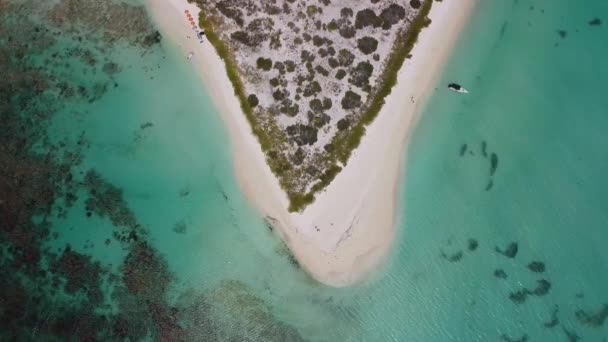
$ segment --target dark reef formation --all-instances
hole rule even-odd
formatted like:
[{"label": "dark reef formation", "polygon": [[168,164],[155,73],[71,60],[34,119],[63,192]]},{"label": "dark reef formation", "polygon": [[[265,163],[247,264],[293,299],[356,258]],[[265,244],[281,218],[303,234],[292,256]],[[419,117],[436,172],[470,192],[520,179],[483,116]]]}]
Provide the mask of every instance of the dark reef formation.
[{"label": "dark reef formation", "polygon": [[531,290],[526,288],[521,290],[513,292],[508,296],[513,302],[517,304],[521,304],[525,302],[528,296],[536,296],[540,297],[545,296],[549,292],[551,287],[551,283],[545,279],[537,280],[537,287]]},{"label": "dark reef formation", "polygon": [[543,324],[545,328],[553,328],[559,324],[558,311],[559,313],[559,306],[557,305],[556,304],[553,310],[552,309],[551,317],[550,321],[546,322]]},{"label": "dark reef formation", "polygon": [[531,271],[537,273],[541,273],[545,272],[545,266],[544,262],[537,261],[533,261],[527,265],[527,268]]},{"label": "dark reef formation", "polygon": [[523,334],[520,338],[512,338],[505,334],[503,334],[500,336],[500,340],[506,342],[527,342],[528,340],[528,336],[527,334]]},{"label": "dark reef formation", "polygon": [[457,262],[461,260],[463,256],[463,252],[462,251],[458,251],[449,255],[443,252],[441,252],[441,257],[446,260],[450,262]]},{"label": "dark reef formation", "polygon": [[[109,57],[112,51],[126,46],[143,54],[157,48],[161,38],[148,19],[145,9],[130,2],[82,0],[39,1],[29,0],[0,0],[0,141],[0,323],[0,341],[136,341],[148,339],[160,341],[196,341],[205,335],[205,341],[245,340],[244,335],[255,340],[300,341],[300,337],[294,328],[278,320],[243,283],[221,290],[225,297],[238,296],[239,310],[256,311],[245,319],[248,329],[228,331],[219,324],[219,319],[204,311],[212,300],[203,294],[188,297],[188,301],[173,302],[168,294],[176,281],[163,258],[149,241],[137,218],[124,198],[121,189],[108,182],[94,170],[82,171],[81,162],[88,146],[85,131],[74,137],[52,137],[46,132],[53,118],[62,110],[97,101],[118,85],[113,78],[125,68]],[[51,249],[48,242],[57,243],[58,238],[69,230],[62,220],[76,204],[86,207],[85,217],[98,216],[112,228],[108,235],[119,241],[127,256],[117,269],[103,263],[82,252],[93,247],[110,245],[112,240],[106,237],[99,241],[87,240],[82,250],[68,244]]]},{"label": "dark reef formation", "polygon": [[608,317],[608,304],[604,304],[597,312],[587,312],[583,310],[579,310],[575,312],[576,317],[581,324],[586,325],[592,327],[602,327]]},{"label": "dark reef formation", "polygon": [[484,139],[484,141],[482,141],[481,146],[481,152],[483,157],[486,158],[487,156],[487,143]]},{"label": "dark reef formation", "polygon": [[517,255],[518,251],[518,244],[515,242],[513,242],[508,245],[506,249],[502,250],[499,247],[495,247],[495,251],[498,253],[503,255],[509,258],[513,258]]},{"label": "dark reef formation", "polygon": [[490,176],[493,176],[495,173],[498,167],[498,157],[496,153],[492,153],[490,156]]},{"label": "dark reef formation", "polygon": [[574,332],[569,330],[564,327],[562,327],[562,330],[566,336],[569,342],[577,342],[580,340],[580,336]]},{"label": "dark reef formation", "polygon": [[499,279],[507,279],[507,273],[502,269],[498,269],[494,271],[494,276]]},{"label": "dark reef formation", "polygon": [[469,239],[468,241],[468,245],[467,247],[469,251],[475,251],[477,249],[479,245],[478,240],[474,239]]},{"label": "dark reef formation", "polygon": [[[494,176],[497,170],[499,161],[498,156],[495,152],[489,153],[487,141],[482,140],[480,146],[480,152],[479,156],[484,160],[487,160],[489,155],[489,161],[490,165],[489,170],[489,177],[487,180],[484,190],[488,191],[492,189],[494,185]],[[465,157],[467,154],[467,151],[470,156],[475,156],[476,154],[469,146],[467,143],[463,143],[459,150],[459,157]]]},{"label": "dark reef formation", "polygon": [[467,150],[467,144],[465,143],[466,144],[462,144],[460,150],[459,154],[461,157],[464,156]]},{"label": "dark reef formation", "polygon": [[602,20],[601,19],[596,17],[596,18],[593,19],[588,22],[589,25],[592,26],[600,26],[602,24]]}]

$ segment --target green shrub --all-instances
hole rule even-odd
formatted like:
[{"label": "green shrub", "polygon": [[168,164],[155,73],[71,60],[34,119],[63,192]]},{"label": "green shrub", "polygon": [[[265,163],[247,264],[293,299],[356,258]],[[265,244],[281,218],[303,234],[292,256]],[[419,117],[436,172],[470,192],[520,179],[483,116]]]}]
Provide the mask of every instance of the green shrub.
[{"label": "green shrub", "polygon": [[349,110],[357,108],[361,106],[361,96],[358,94],[350,90],[347,90],[341,102],[342,108],[346,110]]},{"label": "green shrub", "polygon": [[367,36],[361,38],[357,40],[357,45],[359,50],[365,54],[367,55],[372,53],[376,51],[378,45],[378,41],[375,38]]},{"label": "green shrub", "polygon": [[331,32],[332,31],[334,31],[339,28],[338,27],[337,22],[336,24],[335,20],[333,20],[328,24],[327,25],[327,30]]},{"label": "green shrub", "polygon": [[273,64],[271,59],[267,59],[262,57],[259,57],[256,62],[258,70],[259,69],[263,69],[261,70],[267,71],[271,70]]},{"label": "green shrub", "polygon": [[247,99],[248,103],[252,108],[256,107],[259,103],[259,101],[256,95],[254,94],[250,94]]}]

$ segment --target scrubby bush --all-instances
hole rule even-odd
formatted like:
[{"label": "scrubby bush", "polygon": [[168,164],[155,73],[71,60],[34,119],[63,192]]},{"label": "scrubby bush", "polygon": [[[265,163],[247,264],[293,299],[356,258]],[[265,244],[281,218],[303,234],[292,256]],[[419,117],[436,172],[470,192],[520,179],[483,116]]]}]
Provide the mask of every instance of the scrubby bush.
[{"label": "scrubby bush", "polygon": [[285,66],[283,62],[279,61],[276,61],[274,65],[274,69],[278,70],[281,75],[285,74]]},{"label": "scrubby bush", "polygon": [[295,117],[299,112],[299,105],[296,103],[291,103],[293,102],[288,99],[286,99],[281,102],[281,106],[279,110],[282,113],[287,115],[291,117]]},{"label": "scrubby bush", "polygon": [[341,80],[346,76],[346,71],[343,69],[339,69],[336,73],[336,79]]},{"label": "scrubby bush", "polygon": [[338,62],[339,62],[341,66],[346,67],[350,66],[353,62],[355,57],[355,55],[348,50],[346,49],[340,49],[338,53]]},{"label": "scrubby bush", "polygon": [[287,3],[283,3],[282,9],[283,11],[283,13],[287,14],[291,14],[291,9]]},{"label": "scrubby bush", "polygon": [[315,114],[309,111],[308,114],[308,119],[310,124],[317,128],[321,128],[330,122],[331,119],[329,115],[322,113]]},{"label": "scrubby bush", "polygon": [[273,15],[277,15],[281,13],[282,11],[280,7],[268,4],[267,4],[264,9],[264,11],[266,14]]},{"label": "scrubby bush", "polygon": [[287,90],[278,89],[272,93],[273,97],[276,101],[280,101],[286,98],[289,94]]},{"label": "scrubby bush", "polygon": [[309,106],[310,108],[313,113],[318,113],[316,114],[323,112],[323,104],[321,100],[316,98],[311,100],[310,99]]},{"label": "scrubby bush", "polygon": [[220,1],[216,4],[216,8],[226,17],[232,19],[236,22],[239,27],[243,26],[244,22],[242,16],[243,16],[242,11],[235,6],[232,2],[224,1]]},{"label": "scrubby bush", "polygon": [[339,29],[339,33],[343,38],[348,39],[352,38],[355,36],[356,32],[355,28],[353,26],[349,25],[344,25]]},{"label": "scrubby bush", "polygon": [[301,58],[302,62],[313,62],[315,58],[315,55],[306,50],[302,50],[301,53]]},{"label": "scrubby bush", "polygon": [[295,143],[299,146],[308,145],[312,145],[317,141],[317,137],[318,129],[314,127],[309,125],[299,124],[294,124],[286,128],[287,133],[291,141]]},{"label": "scrubby bush", "polygon": [[274,27],[274,21],[269,18],[256,18],[251,21],[247,26],[247,32],[251,35],[260,36],[262,40],[268,39],[268,36],[273,33]]},{"label": "scrubby bush", "polygon": [[272,66],[272,60],[261,57],[259,57],[256,62],[257,68],[262,70],[267,71],[271,70]]},{"label": "scrubby bush", "polygon": [[355,29],[361,29],[369,26],[376,27],[380,27],[382,24],[382,19],[376,15],[372,9],[365,9],[358,12],[355,19]]},{"label": "scrubby bush", "polygon": [[291,60],[286,60],[284,63],[286,67],[286,71],[289,73],[295,71],[295,63]]},{"label": "scrubby bush", "polygon": [[342,17],[352,17],[353,15],[353,10],[351,8],[345,7],[341,9],[340,13]]},{"label": "scrubby bush", "polygon": [[360,88],[364,88],[369,85],[369,79],[373,72],[373,66],[369,62],[365,61],[363,62],[359,62],[356,67],[351,70],[349,82],[354,85]]},{"label": "scrubby bush", "polygon": [[328,63],[331,68],[336,68],[340,65],[339,64],[338,60],[332,57],[331,56],[328,60]]},{"label": "scrubby bush", "polygon": [[410,6],[415,9],[419,9],[421,6],[421,1],[419,0],[410,0]]},{"label": "scrubby bush", "polygon": [[349,118],[342,118],[337,122],[337,126],[338,130],[342,131],[348,129],[349,125],[350,127],[350,121],[347,119]]},{"label": "scrubby bush", "polygon": [[276,50],[278,49],[282,46],[281,41],[281,31],[278,31],[271,35],[270,40],[269,47],[274,50]]},{"label": "scrubby bush", "polygon": [[324,44],[324,42],[325,42],[323,38],[317,35],[315,35],[312,40],[313,40],[313,45],[318,47]]},{"label": "scrubby bush", "polygon": [[318,13],[322,11],[320,8],[314,5],[311,5],[307,6],[306,10],[308,17],[312,17],[316,15]]},{"label": "scrubby bush", "polygon": [[341,102],[342,108],[346,110],[349,110],[354,109],[360,107],[362,103],[361,100],[361,96],[358,94],[350,90],[347,90]]},{"label": "scrubby bush", "polygon": [[259,101],[256,95],[254,94],[250,94],[247,99],[248,103],[252,108],[257,106],[259,103]]},{"label": "scrubby bush", "polygon": [[329,98],[325,97],[323,100],[323,109],[324,111],[328,111],[332,106],[332,100]]},{"label": "scrubby bush", "polygon": [[247,33],[243,31],[235,31],[230,35],[231,39],[232,39],[242,44],[252,47],[256,45],[255,43]]},{"label": "scrubby bush", "polygon": [[360,51],[367,55],[376,51],[378,45],[378,41],[375,38],[367,36],[361,38],[357,40],[357,45]]},{"label": "scrubby bush", "polygon": [[316,71],[326,77],[329,76],[329,71],[320,65],[317,65],[315,68]]},{"label": "scrubby bush", "polygon": [[383,21],[390,24],[389,27],[390,29],[390,25],[396,25],[399,21],[404,19],[406,14],[405,10],[402,6],[395,4],[391,4],[386,8],[382,11],[380,16]]},{"label": "scrubby bush", "polygon": [[302,164],[304,160],[306,155],[301,147],[298,147],[298,148],[295,153],[291,156],[290,160],[291,160],[293,164],[297,165],[301,165]]}]

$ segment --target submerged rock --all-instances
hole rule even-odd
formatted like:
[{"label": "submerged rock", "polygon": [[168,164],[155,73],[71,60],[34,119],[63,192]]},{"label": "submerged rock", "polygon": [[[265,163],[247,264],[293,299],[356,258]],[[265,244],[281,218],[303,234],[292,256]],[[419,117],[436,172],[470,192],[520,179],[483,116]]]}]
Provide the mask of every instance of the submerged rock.
[{"label": "submerged rock", "polygon": [[495,251],[509,258],[513,258],[517,255],[518,251],[518,244],[515,242],[513,242],[509,244],[505,250],[501,250],[500,248],[496,247],[495,246]]},{"label": "submerged rock", "polygon": [[507,276],[506,272],[502,269],[498,269],[494,271],[494,276],[497,278],[502,279],[506,279],[507,277]]},{"label": "submerged rock", "polygon": [[596,18],[593,19],[588,22],[589,25],[592,26],[600,26],[602,23],[601,19],[596,17]]},{"label": "submerged rock", "polygon": [[581,324],[593,327],[599,327],[603,326],[604,322],[608,317],[608,304],[604,304],[597,312],[592,313],[581,310],[576,311],[575,315],[578,320]]},{"label": "submerged rock", "polygon": [[551,315],[551,319],[550,321],[543,324],[545,328],[553,328],[559,324],[558,314],[559,308],[558,304],[557,306],[556,304]]},{"label": "submerged rock", "polygon": [[525,302],[525,301],[529,295],[534,296],[539,296],[537,297],[545,296],[549,292],[551,287],[551,283],[545,279],[537,280],[537,287],[533,290],[525,288],[521,290],[510,293],[509,297],[513,302],[517,304],[521,304]]},{"label": "submerged rock", "polygon": [[464,156],[467,150],[467,144],[465,143],[464,145],[463,143],[460,149],[460,152],[459,153],[461,157]]},{"label": "submerged rock", "polygon": [[580,336],[578,336],[575,332],[567,330],[566,328],[562,326],[562,329],[567,338],[569,342],[577,342],[580,340]]},{"label": "submerged rock", "polygon": [[542,279],[537,281],[537,287],[529,294],[532,294],[538,296],[542,296],[546,295],[549,291],[551,287],[551,283],[544,279]]},{"label": "submerged rock", "polygon": [[469,239],[468,242],[468,250],[471,251],[475,251],[478,247],[479,244],[477,240],[475,239]]},{"label": "submerged rock", "polygon": [[442,258],[443,258],[451,262],[457,262],[461,260],[463,256],[463,252],[461,251],[459,251],[455,253],[448,256],[448,255],[443,252],[441,254]]},{"label": "submerged rock", "polygon": [[179,221],[174,225],[173,230],[175,233],[182,234],[186,233],[187,227],[187,226],[184,221]]},{"label": "submerged rock", "polygon": [[496,153],[492,153],[490,157],[490,176],[493,176],[497,168],[498,164],[498,157]]},{"label": "submerged rock", "polygon": [[504,334],[502,334],[501,337],[501,341],[508,342],[524,342],[528,341],[528,336],[527,334],[523,334],[519,339],[509,337],[508,335]]},{"label": "submerged rock", "polygon": [[485,188],[485,191],[488,191],[492,189],[494,184],[494,183],[492,179],[490,179]]},{"label": "submerged rock", "polygon": [[531,271],[537,273],[543,273],[545,270],[545,265],[543,262],[537,261],[533,261],[527,265],[527,268]]},{"label": "submerged rock", "polygon": [[516,304],[523,304],[527,298],[528,292],[528,290],[526,289],[514,292],[512,292],[509,296],[510,300]]}]

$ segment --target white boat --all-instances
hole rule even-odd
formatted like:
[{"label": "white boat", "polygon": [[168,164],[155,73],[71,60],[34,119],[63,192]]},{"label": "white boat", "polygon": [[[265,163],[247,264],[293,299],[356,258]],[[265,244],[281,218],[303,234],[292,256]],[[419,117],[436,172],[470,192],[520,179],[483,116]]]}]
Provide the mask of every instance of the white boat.
[{"label": "white boat", "polygon": [[190,52],[187,57],[188,61],[189,60],[194,56],[194,53],[192,52]]},{"label": "white boat", "polygon": [[463,87],[458,84],[454,83],[450,83],[448,86],[449,89],[456,92],[461,93],[468,93],[468,90],[467,90]]}]

